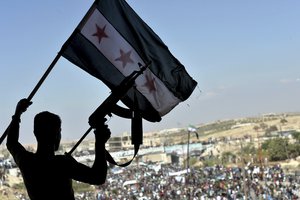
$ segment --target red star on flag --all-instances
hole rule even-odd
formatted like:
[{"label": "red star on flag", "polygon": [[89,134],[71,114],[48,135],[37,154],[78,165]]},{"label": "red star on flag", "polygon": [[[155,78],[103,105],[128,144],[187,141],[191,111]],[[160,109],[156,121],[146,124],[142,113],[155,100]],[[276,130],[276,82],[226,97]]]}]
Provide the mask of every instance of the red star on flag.
[{"label": "red star on flag", "polygon": [[108,38],[108,36],[105,32],[106,26],[105,24],[103,28],[100,28],[96,23],[96,30],[97,28],[96,32],[91,36],[96,36],[98,39],[99,45],[103,37],[104,38]]},{"label": "red star on flag", "polygon": [[150,93],[153,91],[156,91],[155,82],[155,78],[152,78],[151,75],[147,74],[146,76],[145,74],[146,81],[147,82],[143,85],[148,88]]},{"label": "red star on flag", "polygon": [[125,66],[129,63],[134,63],[134,61],[130,58],[131,50],[126,53],[121,49],[120,50],[120,57],[115,59],[115,61],[121,61],[122,63],[122,67],[125,68]]}]

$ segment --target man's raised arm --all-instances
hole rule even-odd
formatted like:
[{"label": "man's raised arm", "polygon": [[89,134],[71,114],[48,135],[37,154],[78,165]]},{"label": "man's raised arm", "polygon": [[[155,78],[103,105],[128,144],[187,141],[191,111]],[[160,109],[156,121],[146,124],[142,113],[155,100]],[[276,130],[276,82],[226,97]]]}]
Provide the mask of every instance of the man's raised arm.
[{"label": "man's raised arm", "polygon": [[26,111],[27,109],[32,103],[26,99],[21,99],[18,103],[16,107],[15,113],[12,117],[12,120],[7,131],[8,131],[7,136],[7,142],[6,144],[9,151],[10,151],[18,144],[19,136],[19,124],[21,120],[21,117],[22,113]]}]

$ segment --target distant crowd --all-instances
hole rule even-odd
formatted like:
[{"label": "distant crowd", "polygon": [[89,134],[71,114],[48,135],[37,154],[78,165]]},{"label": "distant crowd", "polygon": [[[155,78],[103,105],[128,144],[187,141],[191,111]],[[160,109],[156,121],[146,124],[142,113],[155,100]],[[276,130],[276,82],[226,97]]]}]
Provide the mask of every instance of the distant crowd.
[{"label": "distant crowd", "polygon": [[[236,200],[249,199],[253,200],[264,199],[271,200],[292,199],[300,199],[300,177],[293,175],[288,175],[284,174],[282,168],[278,165],[264,168],[248,165],[243,170],[240,168],[228,168],[221,166],[208,167],[198,170],[185,170],[181,168],[170,165],[164,165],[160,166],[147,164],[149,165],[132,166],[120,171],[112,170],[109,175],[107,183],[99,187],[96,194],[96,200],[127,200],[136,199],[140,200],[161,199],[188,200]],[[127,184],[130,180],[133,180],[131,184]]]},{"label": "distant crowd", "polygon": [[[169,164],[140,163],[139,165],[131,165],[124,168],[114,167],[109,169],[106,184],[96,187],[94,191],[76,194],[76,200],[158,200],[162,199],[185,200],[242,200],[246,199],[253,200],[279,200],[286,199],[293,200],[300,199],[300,175],[292,174],[285,174],[280,165],[265,167],[256,166],[249,164],[242,168],[234,167],[230,168],[221,166],[207,167],[187,170],[182,167]],[[6,178],[6,171],[12,165],[1,165],[1,185],[5,184]],[[27,196],[23,194],[14,195],[21,200],[28,200]]]}]

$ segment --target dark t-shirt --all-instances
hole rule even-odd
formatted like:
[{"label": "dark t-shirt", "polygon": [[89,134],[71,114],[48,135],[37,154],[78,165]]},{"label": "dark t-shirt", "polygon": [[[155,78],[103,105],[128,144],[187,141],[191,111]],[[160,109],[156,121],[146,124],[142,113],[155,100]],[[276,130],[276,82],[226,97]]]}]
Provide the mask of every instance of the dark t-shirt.
[{"label": "dark t-shirt", "polygon": [[27,191],[29,196],[31,200],[74,200],[74,193],[72,187],[72,178],[74,171],[74,166],[78,165],[77,161],[74,160],[71,156],[61,155],[57,155],[50,158],[45,158],[33,153],[26,151],[24,147],[20,144],[11,149],[11,153],[22,174]]}]

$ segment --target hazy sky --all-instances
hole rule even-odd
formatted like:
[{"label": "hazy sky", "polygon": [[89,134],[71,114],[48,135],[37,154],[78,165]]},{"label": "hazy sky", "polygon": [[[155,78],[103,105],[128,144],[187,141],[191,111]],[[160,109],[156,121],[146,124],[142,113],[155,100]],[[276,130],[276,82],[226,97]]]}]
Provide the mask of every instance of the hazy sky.
[{"label": "hazy sky", "polygon": [[[212,122],[218,120],[259,115],[263,113],[300,111],[300,25],[300,1],[290,0],[254,0],[250,1],[230,0],[223,1],[212,0],[208,1],[200,0],[129,0],[127,1],[140,16],[161,38],[173,53],[185,66],[190,75],[198,82],[198,86],[189,99],[178,106],[168,114],[158,123],[144,123],[144,132],[176,127],[186,127],[190,124],[198,124]],[[44,1],[30,0],[28,1],[2,1],[0,8],[0,127],[1,134],[7,128],[18,100],[29,95],[64,43],[92,4],[93,0],[62,0]],[[109,91],[104,84],[72,64],[62,57],[56,65],[46,80],[33,98],[33,104],[23,116],[21,128],[21,140],[25,143],[31,143],[35,142],[32,132],[32,120],[35,114],[44,110],[49,110],[60,115],[63,122],[63,139],[67,140],[79,138],[89,127],[87,121],[89,116],[105,98],[109,95]],[[108,122],[114,134],[119,134],[125,131],[130,131],[130,121],[114,117]]]}]

